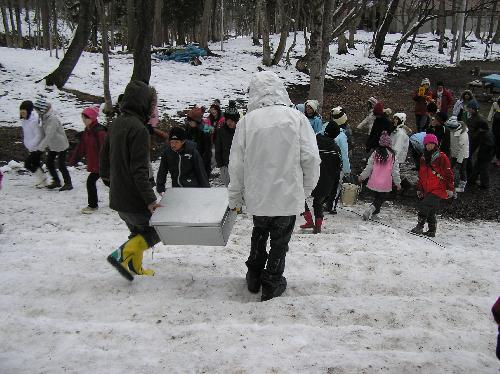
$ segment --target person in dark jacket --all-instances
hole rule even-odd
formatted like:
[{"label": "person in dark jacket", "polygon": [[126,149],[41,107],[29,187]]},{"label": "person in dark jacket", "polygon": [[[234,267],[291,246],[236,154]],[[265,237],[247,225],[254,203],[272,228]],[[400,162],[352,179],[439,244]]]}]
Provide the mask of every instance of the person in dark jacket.
[{"label": "person in dark jacket", "polygon": [[432,99],[436,104],[439,112],[444,113],[448,115],[450,110],[453,107],[454,101],[452,92],[444,87],[444,83],[441,81],[436,82],[436,89],[431,95]]},{"label": "person in dark jacket", "polygon": [[427,105],[432,99],[432,92],[430,89],[430,81],[428,78],[424,78],[421,83],[418,89],[414,91],[412,97],[415,102],[415,106],[414,108],[416,123],[416,128],[417,132],[422,132],[427,126],[429,121],[429,117],[427,109]]},{"label": "person in dark jacket", "polygon": [[99,158],[101,149],[105,142],[106,128],[98,123],[99,107],[88,107],[83,110],[82,115],[82,120],[85,126],[85,130],[81,134],[79,144],[70,157],[69,165],[75,166],[81,158],[85,157],[89,174],[86,184],[88,197],[88,206],[82,209],[82,214],[90,214],[98,209],[98,198],[96,184],[99,177]]},{"label": "person in dark jacket", "polygon": [[202,158],[207,176],[210,177],[211,173],[212,144],[211,135],[209,132],[204,131],[203,118],[203,108],[195,107],[188,112],[186,119],[186,130],[187,140],[190,140],[196,143],[198,152]]},{"label": "person in dark jacket", "polygon": [[313,222],[311,213],[307,203],[305,203],[305,211],[303,215],[306,222],[300,226],[303,229],[313,228],[313,233],[321,233],[321,229],[323,221],[323,204],[327,198],[331,195],[333,189],[338,185],[338,181],[340,177],[340,172],[342,167],[341,154],[340,148],[331,137],[318,133],[316,136],[317,143],[321,160],[320,169],[320,176],[317,184],[311,195],[313,198],[313,207],[315,220]]},{"label": "person in dark jacket", "polygon": [[451,159],[450,136],[450,130],[444,126],[448,118],[447,113],[438,112],[431,118],[431,122],[426,131],[426,133],[436,135],[439,143],[438,145],[440,150],[446,154]]},{"label": "person in dark jacket", "polygon": [[472,172],[468,181],[470,183],[474,186],[479,176],[479,187],[483,189],[488,189],[490,184],[489,171],[489,166],[495,155],[495,142],[494,137],[486,122],[480,122],[476,137],[477,144],[475,148],[471,153],[473,161]]},{"label": "person in dark jacket", "polygon": [[150,143],[150,137],[146,125],[151,115],[153,93],[149,86],[143,82],[133,80],[126,86],[121,106],[121,114],[111,125],[101,152],[100,163],[100,175],[104,183],[109,185],[110,189],[109,202],[110,208],[117,211],[120,217],[127,225],[131,233],[129,240],[108,256],[108,262],[118,270],[120,274],[130,281],[134,279],[133,274],[153,276],[155,271],[142,268],[143,252],[158,243],[160,239],[153,227],[149,223],[152,214],[159,205],[154,191],[149,181]]},{"label": "person in dark jacket", "polygon": [[228,169],[231,146],[237,123],[239,121],[240,115],[237,109],[235,101],[230,101],[229,105],[226,109],[224,114],[225,122],[221,127],[216,129],[215,138],[215,156],[217,167],[220,168],[220,177],[223,184],[227,187],[230,181]]},{"label": "person in dark jacket", "polygon": [[167,175],[170,171],[172,182],[172,187],[210,187],[203,163],[202,159],[197,150],[195,143],[186,139],[186,132],[183,128],[177,127],[173,127],[170,132],[169,137],[169,144],[165,149],[161,158],[160,166],[158,171],[156,184],[157,192],[161,194],[165,192],[165,186]]},{"label": "person in dark jacket", "polygon": [[373,126],[371,130],[368,138],[366,142],[366,152],[370,153],[378,147],[381,134],[385,131],[388,133],[392,133],[393,126],[390,120],[384,112],[384,103],[380,101],[375,104],[373,111],[375,118]]},{"label": "person in dark jacket", "polygon": [[[467,161],[467,175],[469,176],[468,183],[473,183],[472,178],[474,171],[477,171],[476,165],[477,157],[477,151],[479,147],[480,141],[480,129],[484,129],[488,128],[488,123],[479,112],[480,107],[478,102],[475,99],[468,102],[466,106],[467,116],[466,124],[469,131],[469,157]],[[486,140],[487,136],[486,138],[483,134],[482,140]],[[477,173],[475,177],[477,180]]]}]

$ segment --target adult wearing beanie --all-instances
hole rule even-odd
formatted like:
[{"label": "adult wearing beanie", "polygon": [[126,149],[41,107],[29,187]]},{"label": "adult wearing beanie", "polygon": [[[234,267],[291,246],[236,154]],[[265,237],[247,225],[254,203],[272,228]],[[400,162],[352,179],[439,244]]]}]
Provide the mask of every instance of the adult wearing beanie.
[{"label": "adult wearing beanie", "polygon": [[429,120],[427,109],[427,105],[432,99],[432,92],[430,89],[430,81],[428,78],[424,78],[421,82],[420,87],[414,91],[412,97],[415,102],[415,106],[414,108],[417,132],[423,131],[427,125]]}]

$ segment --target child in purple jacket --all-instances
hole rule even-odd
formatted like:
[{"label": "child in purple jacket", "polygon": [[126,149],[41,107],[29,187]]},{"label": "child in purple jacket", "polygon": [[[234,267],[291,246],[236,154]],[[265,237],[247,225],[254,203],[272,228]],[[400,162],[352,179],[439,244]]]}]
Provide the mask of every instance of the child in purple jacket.
[{"label": "child in purple jacket", "polygon": [[370,220],[373,214],[379,214],[381,206],[387,198],[387,194],[392,191],[393,183],[395,184],[397,189],[401,190],[401,182],[399,170],[399,163],[395,161],[395,153],[391,146],[391,139],[387,132],[383,131],[379,139],[379,145],[372,153],[367,161],[367,165],[358,178],[360,183],[364,180],[368,179],[367,187],[375,193],[375,200],[363,214],[363,220]]}]

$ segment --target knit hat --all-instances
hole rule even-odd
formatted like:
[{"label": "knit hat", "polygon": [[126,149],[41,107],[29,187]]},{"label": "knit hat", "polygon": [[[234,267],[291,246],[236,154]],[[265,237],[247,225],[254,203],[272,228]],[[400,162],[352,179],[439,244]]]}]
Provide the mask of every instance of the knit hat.
[{"label": "knit hat", "polygon": [[347,121],[347,116],[343,108],[339,106],[337,107],[332,108],[331,112],[331,116],[332,120],[336,122],[339,126],[344,125]]},{"label": "knit hat", "polygon": [[479,103],[475,100],[471,100],[467,105],[467,108],[472,109],[476,111],[478,111],[480,106],[479,107]]},{"label": "knit hat", "polygon": [[405,113],[397,112],[399,113],[395,113],[394,116],[395,117],[399,119],[399,124],[401,125],[405,123],[407,117]]},{"label": "knit hat", "polygon": [[446,121],[445,126],[451,129],[455,129],[459,127],[459,122],[457,118],[457,116],[452,116]]},{"label": "knit hat", "polygon": [[378,101],[374,106],[373,110],[373,114],[376,116],[382,116],[384,113],[384,105],[382,101]]},{"label": "knit hat", "polygon": [[316,100],[308,100],[305,102],[305,106],[309,106],[315,111],[313,112],[317,112],[319,106],[319,102]]},{"label": "knit hat", "polygon": [[340,128],[338,124],[336,122],[332,121],[325,127],[324,134],[328,137],[334,139],[340,134]]},{"label": "knit hat", "polygon": [[379,101],[374,97],[370,97],[368,100],[368,102],[373,106],[371,107],[375,106],[375,104]]},{"label": "knit hat", "polygon": [[33,102],[28,100],[29,101],[23,101],[20,106],[20,110],[26,110],[27,114],[27,118],[30,118],[32,112],[34,108],[34,106]]},{"label": "knit hat", "polygon": [[423,141],[424,146],[426,146],[428,144],[433,143],[437,145],[439,144],[438,140],[436,136],[437,135],[431,134],[426,134]]},{"label": "knit hat", "polygon": [[34,107],[34,108],[42,114],[45,114],[47,111],[50,105],[45,98],[46,97],[40,96],[35,100]]},{"label": "knit hat", "polygon": [[379,145],[383,147],[390,147],[392,146],[392,142],[390,137],[386,131],[383,131],[379,139]]},{"label": "knit hat", "polygon": [[438,112],[437,114],[436,112],[435,118],[439,120],[440,122],[444,124],[448,119],[448,115],[446,113],[442,112]]},{"label": "knit hat", "polygon": [[424,78],[421,82],[421,86],[422,85],[426,84],[430,86],[430,80],[428,78]]},{"label": "knit hat", "polygon": [[169,135],[169,140],[181,140],[181,141],[186,139],[187,135],[186,136],[186,131],[182,128],[178,126],[175,126],[171,128]]},{"label": "knit hat", "polygon": [[82,115],[84,115],[88,118],[92,120],[92,123],[98,122],[97,121],[99,114],[100,107],[98,106],[91,106],[93,107],[89,107],[85,108],[82,112]]},{"label": "knit hat", "polygon": [[187,118],[188,120],[192,120],[198,123],[201,123],[203,118],[203,109],[198,107],[193,107],[187,114]]},{"label": "knit hat", "polygon": [[228,107],[225,109],[224,116],[226,119],[230,119],[236,122],[238,122],[240,118],[240,115],[236,106],[236,102],[232,100],[229,103]]}]

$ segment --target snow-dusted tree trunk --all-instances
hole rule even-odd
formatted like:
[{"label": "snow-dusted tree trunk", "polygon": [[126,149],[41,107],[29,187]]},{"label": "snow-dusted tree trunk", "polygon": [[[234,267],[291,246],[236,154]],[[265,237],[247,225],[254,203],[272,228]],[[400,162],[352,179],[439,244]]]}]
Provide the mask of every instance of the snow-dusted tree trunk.
[{"label": "snow-dusted tree trunk", "polygon": [[272,65],[277,65],[280,61],[283,56],[286,46],[287,39],[288,39],[290,23],[290,18],[286,9],[292,8],[290,3],[285,0],[278,0],[277,4],[281,9],[281,34],[279,44],[277,48],[272,61]]},{"label": "snow-dusted tree trunk", "polygon": [[374,43],[373,53],[376,58],[381,58],[386,36],[388,32],[393,19],[397,8],[399,4],[399,0],[391,0],[384,18],[378,29],[376,33],[376,37]]},{"label": "snow-dusted tree trunk", "polygon": [[445,15],[446,9],[446,4],[445,0],[439,0],[439,15],[438,24],[439,38],[438,53],[440,54],[444,54],[445,35],[446,31],[446,19]]}]

